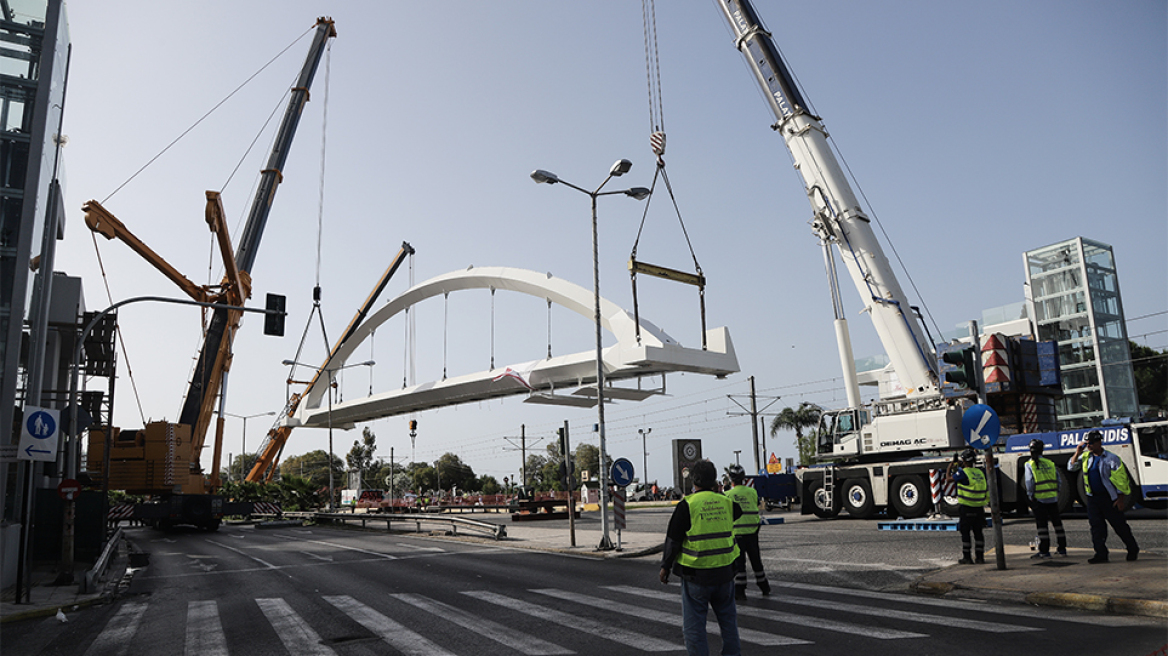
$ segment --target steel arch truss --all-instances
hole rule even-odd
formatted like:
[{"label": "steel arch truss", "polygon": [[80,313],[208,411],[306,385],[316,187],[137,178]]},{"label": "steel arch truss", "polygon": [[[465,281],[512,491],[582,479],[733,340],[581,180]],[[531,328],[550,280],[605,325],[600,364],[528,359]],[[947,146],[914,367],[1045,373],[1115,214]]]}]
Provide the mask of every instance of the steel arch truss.
[{"label": "steel arch truss", "polygon": [[[362,398],[332,403],[331,422],[334,427],[351,427],[356,423],[428,409],[526,393],[529,401],[578,405],[595,404],[596,361],[594,349],[586,352],[508,365],[485,371],[378,393]],[[722,377],[740,371],[727,327],[706,330],[706,350],[686,348],[649,321],[641,319],[639,342],[634,319],[628,312],[602,297],[601,302],[601,325],[617,338],[617,344],[601,350],[606,382],[674,372],[692,372]],[[461,290],[478,289],[507,290],[545,299],[592,320],[594,316],[594,292],[550,274],[505,267],[489,267],[450,272],[416,285],[371,314],[338,350],[327,367],[337,371],[381,324],[423,300]],[[294,414],[283,420],[286,426],[328,427],[330,411],[324,396],[329,376],[320,376]],[[637,390],[606,386],[605,397],[631,399],[642,395]],[[554,393],[580,387],[572,397]]]}]

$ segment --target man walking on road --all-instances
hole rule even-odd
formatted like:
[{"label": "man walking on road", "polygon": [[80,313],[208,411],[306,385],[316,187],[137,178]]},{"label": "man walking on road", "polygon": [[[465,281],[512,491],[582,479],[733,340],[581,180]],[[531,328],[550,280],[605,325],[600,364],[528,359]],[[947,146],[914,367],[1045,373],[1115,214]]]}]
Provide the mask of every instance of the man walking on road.
[{"label": "man walking on road", "polygon": [[1102,448],[1102,433],[1093,429],[1080,443],[1068,464],[1068,471],[1083,471],[1087,511],[1095,555],[1087,561],[1092,564],[1109,562],[1109,551],[1106,545],[1107,533],[1107,524],[1110,524],[1127,549],[1127,561],[1134,561],[1138,558],[1139,548],[1124,515],[1127,498],[1132,492],[1128,472],[1120,457]]},{"label": "man walking on road", "polygon": [[1057,553],[1061,556],[1067,556],[1067,541],[1059,509],[1059,495],[1062,484],[1055,465],[1051,460],[1042,457],[1044,445],[1041,439],[1031,439],[1030,446],[1031,459],[1025,463],[1024,484],[1036,522],[1038,538],[1038,551],[1032,558],[1043,559],[1050,558],[1050,539],[1048,523],[1054,527],[1057,540]]},{"label": "man walking on road", "polygon": [[691,656],[707,656],[709,652],[706,627],[708,609],[713,609],[721,631],[723,656],[737,656],[741,654],[734,595],[734,563],[740,552],[733,538],[734,523],[742,514],[741,508],[729,498],[717,491],[717,470],[711,461],[700,461],[694,465],[692,472],[694,491],[677,504],[667,530],[659,579],[664,584],[668,584],[671,571],[681,578],[683,629],[687,652]]},{"label": "man walking on road", "polygon": [[741,552],[734,563],[736,599],[744,600],[746,596],[747,582],[746,561],[749,556],[756,583],[763,595],[769,595],[771,590],[761,559],[759,543],[760,518],[758,494],[756,490],[746,485],[746,475],[743,467],[736,464],[727,468],[732,485],[726,495],[743,509],[741,517],[734,522],[734,538]]}]

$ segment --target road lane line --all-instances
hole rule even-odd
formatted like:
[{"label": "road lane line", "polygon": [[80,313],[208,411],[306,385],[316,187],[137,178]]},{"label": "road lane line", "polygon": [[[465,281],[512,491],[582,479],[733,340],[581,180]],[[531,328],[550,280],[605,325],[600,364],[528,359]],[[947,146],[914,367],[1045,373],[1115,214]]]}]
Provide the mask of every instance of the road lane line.
[{"label": "road lane line", "polygon": [[445,650],[435,643],[414,632],[397,622],[346,595],[324,596],[325,600],[332,604],[347,615],[399,651],[414,656],[457,656],[451,652]]},{"label": "road lane line", "polygon": [[225,636],[217,609],[217,602],[210,600],[206,601],[188,601],[184,654],[191,656],[228,656],[229,652],[226,645]]},{"label": "road lane line", "polygon": [[[533,592],[599,609],[612,611],[625,615],[676,626],[680,617],[676,614],[639,607],[634,605],[623,605],[617,606],[609,600],[558,589],[534,589]],[[739,627],[739,636],[741,640],[766,646],[783,646],[801,644],[813,644],[813,642],[805,640]],[[708,633],[720,636],[720,628],[715,622],[707,626]]]},{"label": "road lane line", "polygon": [[530,635],[523,633],[494,621],[477,617],[458,608],[418,594],[401,593],[389,596],[470,630],[479,635],[484,636],[522,653],[533,656],[574,654],[574,651]]},{"label": "road lane line", "polygon": [[290,654],[309,656],[335,656],[335,651],[321,643],[321,637],[281,598],[257,598],[255,601]]},{"label": "road lane line", "polygon": [[632,648],[647,651],[677,651],[684,648],[680,645],[619,628],[584,617],[567,613],[488,591],[464,591],[463,594],[476,599],[501,606],[572,629],[586,632],[596,637],[612,640]]},{"label": "road lane line", "polygon": [[126,603],[111,619],[103,631],[85,652],[85,656],[103,656],[107,654],[118,656],[124,655],[129,647],[148,605],[141,603]]},{"label": "road lane line", "polygon": [[[928,637],[926,634],[854,624],[817,617],[760,609],[742,605],[737,605],[738,615],[758,617],[772,621],[861,636],[878,639],[902,639]],[[607,589],[650,598],[671,600],[680,604],[680,596],[674,593],[658,590],[625,586],[606,586]]]}]

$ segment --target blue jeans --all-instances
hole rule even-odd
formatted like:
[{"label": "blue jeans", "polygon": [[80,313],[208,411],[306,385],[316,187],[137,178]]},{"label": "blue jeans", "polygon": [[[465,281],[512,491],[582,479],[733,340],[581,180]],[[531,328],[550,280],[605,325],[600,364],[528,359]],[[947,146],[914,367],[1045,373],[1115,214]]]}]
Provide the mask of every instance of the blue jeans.
[{"label": "blue jeans", "polygon": [[732,579],[722,584],[710,586],[691,583],[682,578],[681,582],[683,619],[683,631],[687,652],[691,656],[709,656],[706,626],[708,609],[712,609],[718,621],[721,632],[723,656],[739,656],[741,652],[737,626],[736,609],[734,595],[734,583]]}]

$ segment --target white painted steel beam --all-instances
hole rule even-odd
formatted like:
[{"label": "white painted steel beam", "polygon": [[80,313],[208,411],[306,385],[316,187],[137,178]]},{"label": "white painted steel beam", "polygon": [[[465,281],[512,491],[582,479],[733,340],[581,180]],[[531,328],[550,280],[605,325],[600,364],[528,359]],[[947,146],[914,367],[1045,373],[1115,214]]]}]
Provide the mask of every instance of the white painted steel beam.
[{"label": "white painted steel beam", "polygon": [[[423,410],[516,395],[543,396],[537,402],[551,402],[545,396],[588,385],[596,386],[595,350],[531,361],[374,394],[361,398],[332,403],[332,426],[346,428],[356,423]],[[740,371],[729,333],[725,326],[706,331],[707,350],[683,347],[658,327],[642,318],[639,344],[633,316],[609,300],[601,299],[601,325],[616,337],[618,343],[602,350],[606,382],[674,372],[690,372],[722,377]],[[337,371],[381,324],[420,301],[454,291],[473,289],[494,289],[518,292],[553,302],[592,320],[594,316],[594,292],[549,274],[507,267],[487,267],[448,273],[416,285],[371,314],[339,349],[327,368]],[[324,394],[329,376],[320,376],[294,414],[284,420],[285,426],[328,427],[329,409]]]}]

